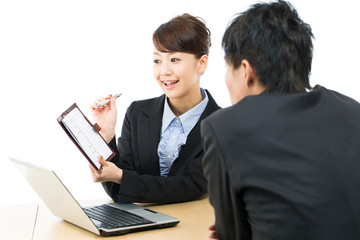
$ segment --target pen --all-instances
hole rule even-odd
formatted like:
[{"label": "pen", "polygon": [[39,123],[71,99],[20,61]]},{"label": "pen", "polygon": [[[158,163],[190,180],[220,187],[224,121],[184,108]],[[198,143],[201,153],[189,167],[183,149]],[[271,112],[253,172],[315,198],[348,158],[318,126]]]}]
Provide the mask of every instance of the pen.
[{"label": "pen", "polygon": [[[110,99],[107,99],[97,105],[96,107],[99,107],[97,108],[102,107],[111,101],[110,100]],[[116,93],[116,98],[118,98],[123,94],[121,93],[117,94]]]}]

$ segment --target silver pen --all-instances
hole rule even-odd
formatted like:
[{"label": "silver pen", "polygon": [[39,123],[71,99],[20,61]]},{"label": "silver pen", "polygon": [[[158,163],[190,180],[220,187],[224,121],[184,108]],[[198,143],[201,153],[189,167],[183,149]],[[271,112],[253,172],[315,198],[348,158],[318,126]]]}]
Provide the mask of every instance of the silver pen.
[{"label": "silver pen", "polygon": [[[111,101],[110,100],[110,99],[107,99],[97,105],[96,107],[99,107],[97,108],[102,107]],[[116,98],[118,98],[123,94],[121,93],[117,94],[116,93]]]}]

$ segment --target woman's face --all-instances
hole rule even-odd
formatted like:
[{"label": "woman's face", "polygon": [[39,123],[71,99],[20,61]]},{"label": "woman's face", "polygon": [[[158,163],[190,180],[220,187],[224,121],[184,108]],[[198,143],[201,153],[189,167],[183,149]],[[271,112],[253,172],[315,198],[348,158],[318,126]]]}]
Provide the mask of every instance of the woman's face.
[{"label": "woman's face", "polygon": [[198,59],[192,54],[181,52],[173,52],[165,53],[159,51],[155,48],[153,56],[154,62],[153,69],[153,73],[155,78],[166,95],[170,100],[175,99],[183,99],[185,100],[193,94],[199,94],[200,84],[200,75],[205,71],[207,64],[207,56],[205,55]]}]

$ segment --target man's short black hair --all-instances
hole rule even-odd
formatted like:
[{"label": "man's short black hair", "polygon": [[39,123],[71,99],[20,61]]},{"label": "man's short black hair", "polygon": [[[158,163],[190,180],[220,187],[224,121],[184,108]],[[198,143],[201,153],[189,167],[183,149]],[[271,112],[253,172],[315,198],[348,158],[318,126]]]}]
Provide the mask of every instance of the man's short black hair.
[{"label": "man's short black hair", "polygon": [[224,49],[226,62],[235,69],[239,67],[242,60],[246,59],[254,69],[257,76],[261,84],[268,90],[278,90],[284,92],[303,92],[311,88],[309,81],[313,53],[312,34],[311,27],[300,19],[297,12],[289,2],[281,1],[269,3],[258,3],[254,5],[248,10],[237,15],[230,23],[223,36],[222,45]]}]

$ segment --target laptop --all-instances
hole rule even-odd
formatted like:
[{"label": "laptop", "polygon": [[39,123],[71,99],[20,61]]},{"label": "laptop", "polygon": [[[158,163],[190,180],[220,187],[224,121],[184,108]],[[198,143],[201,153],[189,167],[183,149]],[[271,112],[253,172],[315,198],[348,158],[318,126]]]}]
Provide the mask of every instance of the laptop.
[{"label": "laptop", "polygon": [[151,210],[139,205],[131,203],[110,203],[94,206],[82,208],[55,173],[54,171],[50,170],[10,157],[11,161],[19,170],[35,191],[47,206],[52,213],[68,222],[78,226],[98,235],[107,236],[119,235],[138,231],[142,231],[157,228],[161,228],[174,226],[180,222],[179,219],[171,217],[161,213]]}]

